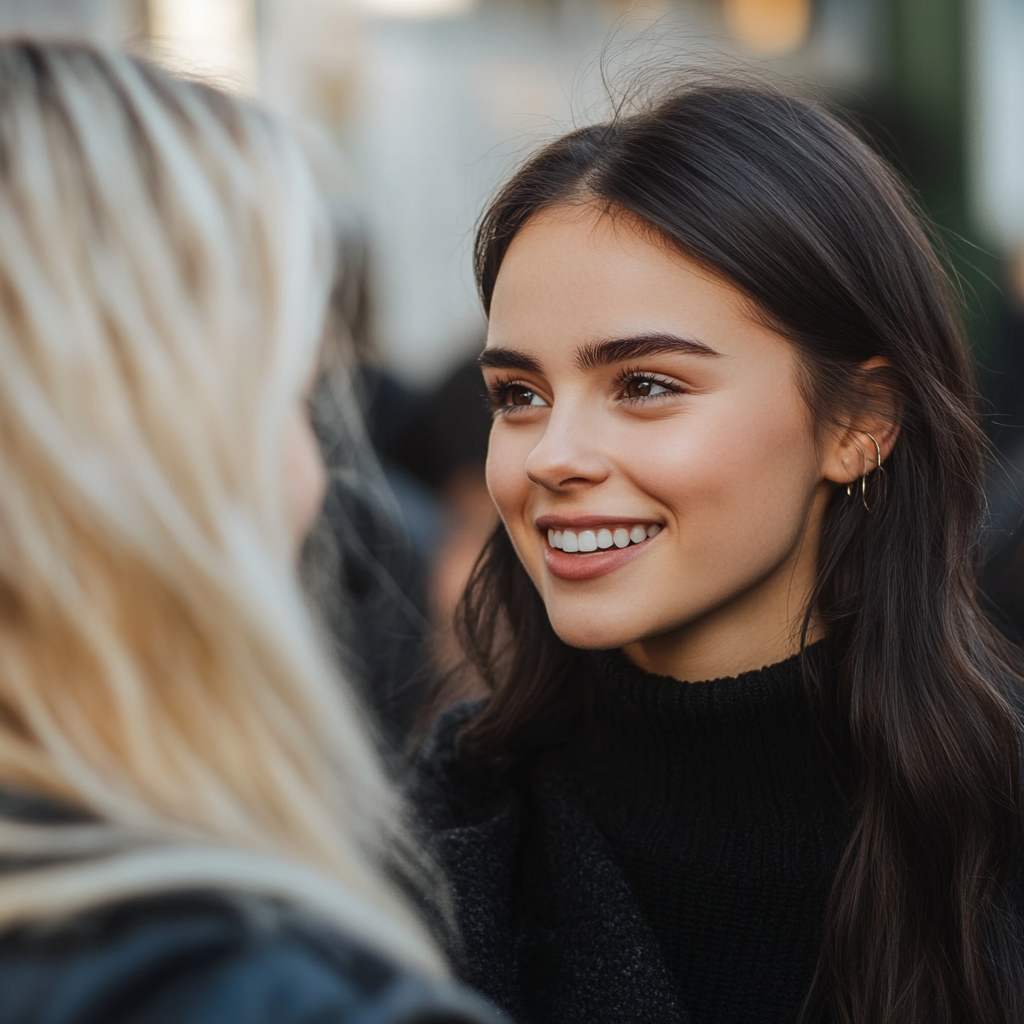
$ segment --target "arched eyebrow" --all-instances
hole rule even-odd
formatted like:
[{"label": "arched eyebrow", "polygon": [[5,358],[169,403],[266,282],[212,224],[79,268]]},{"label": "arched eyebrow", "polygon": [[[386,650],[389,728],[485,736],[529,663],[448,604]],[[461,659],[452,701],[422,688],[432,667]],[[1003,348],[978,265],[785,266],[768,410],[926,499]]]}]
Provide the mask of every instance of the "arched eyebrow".
[{"label": "arched eyebrow", "polygon": [[722,355],[703,342],[666,333],[652,333],[586,344],[580,348],[576,357],[577,365],[584,370],[591,370],[600,367],[655,355],[678,354],[717,357]]},{"label": "arched eyebrow", "polygon": [[[591,343],[581,346],[576,355],[577,365],[584,370],[591,370],[599,367],[660,354],[681,354],[716,357],[722,355],[703,342],[666,333],[650,333],[623,338]],[[477,359],[479,367],[542,373],[541,363],[532,356],[514,349],[506,348],[487,348]]]},{"label": "arched eyebrow", "polygon": [[488,348],[477,358],[478,365],[483,368],[518,370],[536,373],[541,373],[541,365],[538,360],[531,356],[513,349],[503,348]]}]

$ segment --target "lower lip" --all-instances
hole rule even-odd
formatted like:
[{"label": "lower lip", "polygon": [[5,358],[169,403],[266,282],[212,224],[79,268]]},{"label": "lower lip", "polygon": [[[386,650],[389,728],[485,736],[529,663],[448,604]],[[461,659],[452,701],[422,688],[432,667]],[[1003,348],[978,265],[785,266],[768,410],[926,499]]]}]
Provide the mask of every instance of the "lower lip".
[{"label": "lower lip", "polygon": [[621,567],[645,552],[650,545],[659,537],[660,533],[638,544],[632,544],[625,548],[614,548],[586,554],[568,554],[545,543],[545,564],[551,575],[561,580],[578,581],[591,579],[603,576]]}]

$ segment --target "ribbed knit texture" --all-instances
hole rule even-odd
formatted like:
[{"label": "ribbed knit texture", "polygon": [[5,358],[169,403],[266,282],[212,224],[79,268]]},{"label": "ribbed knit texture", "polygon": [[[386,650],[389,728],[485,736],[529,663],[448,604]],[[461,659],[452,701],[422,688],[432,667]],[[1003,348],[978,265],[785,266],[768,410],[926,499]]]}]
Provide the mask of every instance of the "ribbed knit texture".
[{"label": "ribbed knit texture", "polygon": [[[568,752],[585,803],[606,838],[661,948],[693,1024],[793,1024],[808,990],[819,954],[826,903],[845,837],[843,803],[833,795],[811,723],[798,658],[735,678],[692,684],[645,673],[618,653],[593,656],[591,720]],[[824,658],[820,644],[808,656]]]}]

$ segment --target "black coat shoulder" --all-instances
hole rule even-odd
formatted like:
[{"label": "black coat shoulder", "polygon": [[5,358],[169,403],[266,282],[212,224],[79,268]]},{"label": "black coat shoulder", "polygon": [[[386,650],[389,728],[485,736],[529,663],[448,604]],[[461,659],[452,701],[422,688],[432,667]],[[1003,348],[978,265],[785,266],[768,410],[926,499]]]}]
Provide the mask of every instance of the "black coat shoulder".
[{"label": "black coat shoulder", "polygon": [[455,986],[414,976],[349,938],[314,924],[267,900],[199,892],[124,901],[45,926],[35,925],[8,932],[0,940],[0,1024],[266,1024],[497,1024],[499,1018],[475,997]]},{"label": "black coat shoulder", "polygon": [[464,756],[458,742],[462,731],[484,706],[484,700],[458,704],[439,716],[413,759],[409,779],[409,786],[413,800],[424,822],[433,833],[477,825],[507,813],[515,794],[514,773],[512,767],[482,763]]},{"label": "black coat shoulder", "polygon": [[442,714],[413,763],[413,798],[431,833],[433,853],[447,872],[454,910],[463,941],[461,951],[452,951],[463,980],[504,1009],[516,1021],[541,1024],[686,1024],[658,947],[600,831],[578,799],[572,778],[562,771],[556,751],[539,748],[506,765],[484,764],[459,752],[458,736],[482,705],[465,704]]}]

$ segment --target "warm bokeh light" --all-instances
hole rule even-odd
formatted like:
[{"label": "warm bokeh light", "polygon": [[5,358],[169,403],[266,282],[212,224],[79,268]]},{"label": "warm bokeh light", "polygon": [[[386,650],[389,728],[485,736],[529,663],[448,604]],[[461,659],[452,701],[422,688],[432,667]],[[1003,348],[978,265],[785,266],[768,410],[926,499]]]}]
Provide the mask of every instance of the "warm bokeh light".
[{"label": "warm bokeh light", "polygon": [[251,92],[255,90],[257,75],[257,51],[254,0],[149,0],[149,20],[153,55],[171,69],[207,77],[234,91]]},{"label": "warm bokeh light", "polygon": [[811,20],[811,0],[723,0],[723,13],[728,29],[735,38],[751,50],[766,54],[779,54],[794,50],[803,43],[808,34]]},{"label": "warm bokeh light", "polygon": [[475,0],[358,0],[358,7],[371,17],[410,19],[427,19],[456,17],[470,12],[475,5]]}]

